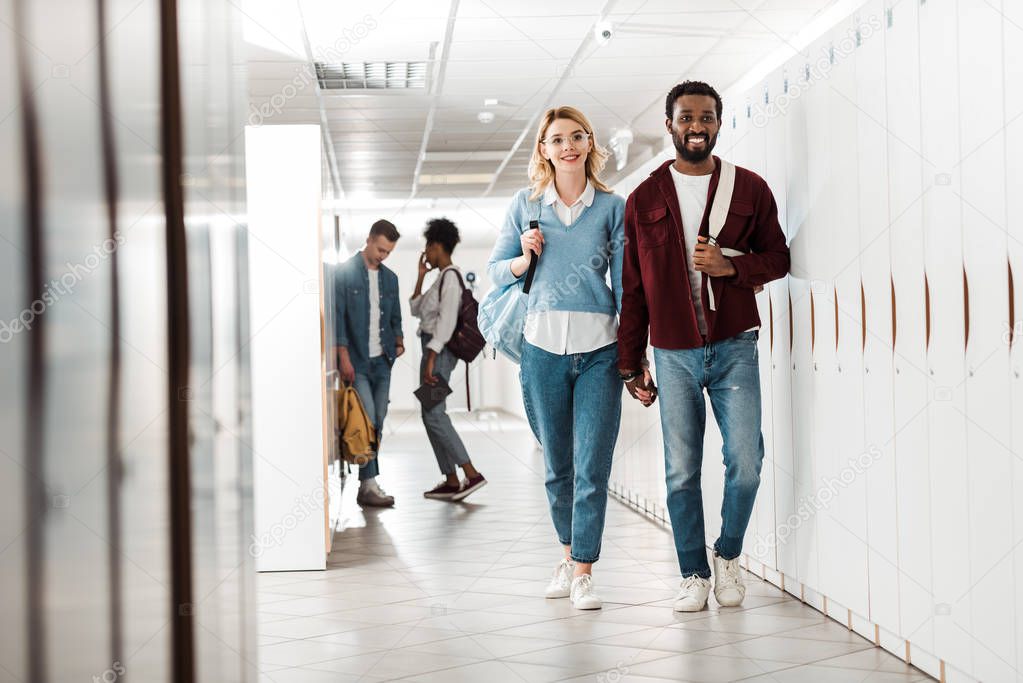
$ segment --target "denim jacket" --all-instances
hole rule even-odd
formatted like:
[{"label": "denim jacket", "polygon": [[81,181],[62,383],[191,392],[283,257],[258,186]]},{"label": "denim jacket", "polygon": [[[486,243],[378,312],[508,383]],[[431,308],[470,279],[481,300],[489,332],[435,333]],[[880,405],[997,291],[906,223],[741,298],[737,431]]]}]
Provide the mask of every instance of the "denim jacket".
[{"label": "denim jacket", "polygon": [[[365,373],[369,366],[369,277],[367,267],[360,251],[338,267],[334,278],[336,315],[335,320],[336,344],[347,348],[353,366],[358,373]],[[393,363],[396,356],[396,338],[403,337],[397,275],[382,264],[379,269],[380,311],[380,338],[382,349],[389,363]]]}]

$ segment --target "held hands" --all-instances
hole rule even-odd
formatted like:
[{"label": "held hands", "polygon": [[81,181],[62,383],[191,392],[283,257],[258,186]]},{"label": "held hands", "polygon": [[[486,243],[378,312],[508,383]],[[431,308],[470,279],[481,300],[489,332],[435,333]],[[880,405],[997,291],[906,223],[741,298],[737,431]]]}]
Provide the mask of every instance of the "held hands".
[{"label": "held hands", "polygon": [[731,260],[723,255],[719,246],[713,244],[709,244],[707,236],[699,236],[693,258],[695,271],[704,272],[713,277],[727,277],[735,275],[737,271]]},{"label": "held hands", "polygon": [[640,401],[644,407],[649,407],[656,401],[657,395],[657,389],[654,383],[649,369],[645,368],[642,374],[635,377],[625,382],[625,386],[631,396],[635,399]]}]

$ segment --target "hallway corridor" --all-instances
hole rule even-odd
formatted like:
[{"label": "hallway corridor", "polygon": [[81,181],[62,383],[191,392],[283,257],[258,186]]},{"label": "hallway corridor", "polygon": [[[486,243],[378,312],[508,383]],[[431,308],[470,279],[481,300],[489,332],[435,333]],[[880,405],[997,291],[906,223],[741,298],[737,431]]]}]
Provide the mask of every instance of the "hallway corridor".
[{"label": "hallway corridor", "polygon": [[779,683],[906,683],[931,679],[757,577],[747,576],[748,592],[743,608],[719,609],[711,596],[710,610],[689,615],[670,610],[679,581],[669,532],[613,500],[609,502],[602,557],[593,574],[605,608],[595,612],[574,611],[567,600],[544,600],[543,590],[558,556],[542,486],[542,457],[524,424],[511,418],[479,422],[462,414],[454,416],[471,454],[491,483],[461,505],[423,499],[421,493],[439,478],[417,414],[394,413],[383,447],[381,481],[398,502],[394,509],[360,511],[355,504],[355,487],[349,482],[343,497],[344,530],[336,533],[326,572],[265,573],[258,576],[260,680],[269,683],[314,683],[393,680],[460,682],[465,681],[588,681],[638,683],[646,681],[775,681]]}]

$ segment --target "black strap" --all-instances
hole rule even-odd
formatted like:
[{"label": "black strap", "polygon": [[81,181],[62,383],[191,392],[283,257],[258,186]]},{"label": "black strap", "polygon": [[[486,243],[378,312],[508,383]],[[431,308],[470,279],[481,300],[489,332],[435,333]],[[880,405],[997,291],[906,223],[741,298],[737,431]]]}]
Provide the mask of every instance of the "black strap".
[{"label": "black strap", "polygon": [[464,291],[466,288],[460,272],[457,268],[449,268],[441,273],[439,278],[438,289],[438,298],[440,298],[442,293],[443,283],[443,277],[447,272],[454,271],[458,277],[461,288]]},{"label": "black strap", "polygon": [[[535,274],[538,260],[538,255],[534,252],[530,252],[530,261],[523,287],[523,293],[528,294],[531,288]],[[539,215],[541,207],[539,201],[536,202],[537,212],[537,218],[529,220],[529,229],[539,229]]]}]

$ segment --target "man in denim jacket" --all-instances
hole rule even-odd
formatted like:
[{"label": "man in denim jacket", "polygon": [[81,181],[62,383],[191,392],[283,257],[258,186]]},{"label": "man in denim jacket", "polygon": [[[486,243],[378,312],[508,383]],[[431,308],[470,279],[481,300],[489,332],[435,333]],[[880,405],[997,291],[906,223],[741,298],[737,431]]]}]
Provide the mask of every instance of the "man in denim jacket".
[{"label": "man in denim jacket", "polygon": [[[364,248],[338,267],[335,277],[335,330],[340,372],[344,381],[353,383],[376,430],[379,442],[388,405],[391,368],[395,359],[405,352],[402,329],[397,275],[382,264],[395,247],[400,235],[394,225],[386,220],[378,220],[372,226]],[[356,501],[362,506],[391,507],[395,499],[383,492],[376,480],[379,470],[379,456],[360,468],[360,487]]]}]

